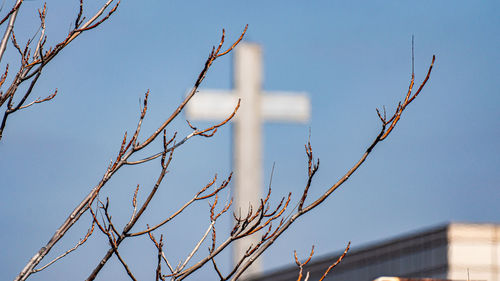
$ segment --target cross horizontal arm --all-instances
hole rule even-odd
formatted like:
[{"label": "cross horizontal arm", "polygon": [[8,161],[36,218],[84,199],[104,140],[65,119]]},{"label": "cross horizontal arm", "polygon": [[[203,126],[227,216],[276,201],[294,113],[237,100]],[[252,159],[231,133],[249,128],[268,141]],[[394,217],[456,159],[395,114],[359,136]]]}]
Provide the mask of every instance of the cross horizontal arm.
[{"label": "cross horizontal arm", "polygon": [[264,92],[261,98],[261,117],[263,121],[292,122],[296,122],[305,123],[309,121],[310,117],[311,107],[309,98],[306,93],[296,93],[292,94],[288,92]]},{"label": "cross horizontal arm", "polygon": [[[260,97],[261,101],[261,107],[260,117],[262,121],[293,122],[305,123],[310,119],[311,109],[310,99],[306,93],[274,92],[263,92]],[[186,114],[188,119],[206,120],[216,121],[225,119],[233,112],[235,107],[238,102],[238,96],[234,91],[228,90],[203,90],[196,94],[191,100],[186,109]],[[241,100],[242,106],[245,106],[245,100]]]},{"label": "cross horizontal arm", "polygon": [[186,115],[188,119],[217,121],[226,119],[234,110],[238,102],[237,96],[233,94],[233,92],[229,90],[225,91],[221,90],[204,90],[199,92],[191,99],[186,108]]}]

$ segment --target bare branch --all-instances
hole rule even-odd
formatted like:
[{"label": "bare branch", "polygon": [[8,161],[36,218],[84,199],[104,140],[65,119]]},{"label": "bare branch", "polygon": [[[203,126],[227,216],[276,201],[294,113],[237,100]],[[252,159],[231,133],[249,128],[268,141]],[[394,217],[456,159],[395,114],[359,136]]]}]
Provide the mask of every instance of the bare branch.
[{"label": "bare branch", "polygon": [[199,196],[206,190],[215,183],[216,177],[208,184],[197,193],[193,198],[188,201],[173,214],[169,217],[163,221],[152,227],[148,227],[146,230],[134,233],[127,234],[127,236],[134,237],[132,236],[137,236],[149,233],[164,225],[173,219],[181,213],[190,205],[197,200],[201,200],[209,198],[215,195],[226,187],[230,181],[232,176],[232,172],[227,180],[222,183],[215,191],[205,196]]},{"label": "bare branch", "polygon": [[340,263],[346,255],[350,248],[350,246],[351,242],[349,241],[347,246],[342,255],[331,265],[328,268],[324,273],[320,279],[319,281],[323,281],[324,279],[330,271]]},{"label": "bare branch", "polygon": [[7,17],[11,16],[10,17],[7,28],[6,29],[4,35],[0,44],[0,61],[1,61],[7,45],[8,38],[9,38],[15,23],[16,18],[21,4],[22,4],[23,0],[17,0],[15,5],[13,9],[9,12],[8,16],[2,20],[0,24],[1,24],[5,21]]},{"label": "bare branch", "polygon": [[311,250],[310,254],[308,258],[305,262],[301,263],[299,261],[295,250],[294,253],[294,257],[296,265],[298,266],[300,270],[299,273],[299,277],[298,275],[297,281],[301,281],[303,273],[303,267],[308,264],[314,254],[314,244],[311,249]]},{"label": "bare branch", "polygon": [[121,256],[118,251],[117,246],[112,244],[113,250],[115,254],[119,260],[121,264],[122,264],[128,275],[133,281],[137,281],[137,280],[130,270],[128,266]]},{"label": "bare branch", "polygon": [[[317,197],[310,199],[310,188],[314,177],[319,168],[319,160],[314,159],[310,139],[305,146],[307,161],[307,181],[294,208],[288,213],[291,200],[291,193],[281,199],[277,205],[270,203],[271,184],[266,197],[254,206],[250,205],[246,214],[232,212],[235,220],[231,233],[221,239],[217,237],[216,222],[223,214],[227,215],[233,201],[228,199],[226,205],[217,207],[220,192],[226,188],[231,180],[232,174],[219,185],[215,184],[217,175],[175,212],[158,223],[141,231],[132,232],[133,228],[150,205],[168,171],[175,149],[194,136],[213,137],[219,128],[227,124],[236,114],[240,106],[240,100],[230,115],[220,123],[200,130],[187,121],[193,131],[176,143],[176,132],[168,141],[167,136],[167,128],[196,93],[213,63],[216,59],[231,52],[247,33],[248,24],[236,41],[227,50],[223,49],[226,38],[224,29],[217,46],[213,46],[209,55],[190,92],[178,106],[141,144],[138,140],[148,106],[149,89],[146,93],[136,128],[131,137],[125,132],[120,144],[118,153],[111,161],[100,181],[71,213],[45,246],[30,260],[15,280],[25,280],[33,273],[41,271],[77,248],[91,235],[95,225],[108,239],[111,246],[86,280],[94,280],[100,271],[113,255],[117,257],[131,279],[136,280],[129,267],[118,251],[121,244],[125,239],[147,234],[157,247],[156,280],[165,280],[165,276],[181,281],[210,261],[221,280],[238,279],[245,270],[284,233],[293,222],[322,203],[353,175],[356,170],[362,165],[375,146],[389,136],[399,121],[405,109],[419,94],[428,81],[435,59],[434,55],[427,74],[417,91],[413,92],[415,77],[412,73],[409,89],[391,117],[387,118],[385,108],[383,114],[377,110],[377,114],[382,124],[380,131],[358,161],[337,181]],[[83,13],[83,1],[80,0],[79,10],[72,28],[64,40],[44,53],[46,5],[39,11],[41,36],[37,33],[21,48],[12,30],[8,30],[7,39],[12,34],[12,41],[21,58],[21,68],[15,76],[11,85],[4,94],[0,93],[0,107],[6,102],[7,107],[0,128],[0,139],[9,115],[18,110],[53,99],[57,93],[26,103],[46,64],[81,33],[96,28],[111,17],[120,3],[109,0],[86,22]],[[147,197],[141,205],[137,208],[138,184],[132,197],[132,214],[128,221],[119,232],[113,223],[109,208],[109,199],[104,203],[100,201],[100,191],[117,171],[125,165],[136,165],[151,161],[159,157],[161,170]],[[167,259],[164,251],[163,234],[158,242],[151,233],[174,219],[188,207],[198,201],[211,199],[215,200],[209,204],[210,224],[184,260],[178,263],[177,267],[173,268]],[[91,214],[93,219],[91,231],[74,247],[39,269],[34,269],[52,248],[80,218],[88,210]],[[259,238],[258,242],[251,245],[225,277],[214,259],[233,242],[252,235]],[[163,132],[162,151],[139,160],[132,161],[134,154],[150,145]],[[192,262],[211,231],[212,233],[208,253],[197,261]],[[314,253],[314,246],[308,259],[301,264],[295,251],[295,261],[300,269],[298,280],[304,278],[303,269],[310,261]],[[15,95],[19,86],[25,81],[31,82],[18,104]],[[326,271],[320,281],[344,258],[350,247],[350,241],[343,254]],[[22,0],[19,0],[8,16],[13,24]],[[171,275],[162,275],[162,259],[168,265]],[[7,77],[8,67],[0,80],[0,87]],[[35,52],[31,55],[36,38],[37,40]],[[5,47],[0,47],[0,60]],[[305,280],[310,278],[307,272]]]},{"label": "bare branch", "polygon": [[[118,1],[116,5],[109,11],[107,15],[95,23],[91,25],[89,25],[101,15],[98,16],[94,17],[92,21],[89,20],[88,25],[86,23],[82,28],[78,29],[75,29],[75,32],[81,32],[89,30],[95,28],[101,24],[105,21],[115,12],[118,7],[120,3],[120,1]],[[80,16],[80,12],[78,17],[77,18],[77,22]],[[110,3],[112,2],[111,0]]]},{"label": "bare branch", "polygon": [[[7,109],[4,114],[1,125],[0,126],[0,140],[2,136],[4,128],[5,128],[6,122],[9,115],[23,108],[21,108],[23,104],[31,93],[37,81],[41,74],[41,67],[40,70],[32,81],[24,96],[15,108],[11,108],[11,103],[13,98],[13,94],[10,98],[9,104]],[[53,98],[55,96],[57,92],[52,95],[46,98],[45,99],[45,100],[49,100]],[[42,101],[36,102],[36,101],[33,103],[40,103],[44,101]],[[31,105],[30,103],[29,105],[25,107],[27,107]]]},{"label": "bare branch", "polygon": [[[169,262],[165,256],[164,251],[161,251],[161,254],[162,258],[165,262],[169,268],[170,272],[173,273],[174,271],[173,267],[171,266]],[[151,240],[155,245],[158,250],[160,251],[162,248],[158,242],[156,240],[151,232],[148,234]],[[162,239],[162,236],[161,237]]]},{"label": "bare branch", "polygon": [[34,104],[42,103],[48,101],[52,100],[57,94],[58,92],[57,88],[54,93],[42,99],[40,97],[38,98],[34,101],[26,105],[21,106],[17,109],[23,109],[28,107]]},{"label": "bare branch", "polygon": [[[30,56],[30,46],[33,40],[28,40],[23,51],[16,42],[13,30],[14,23],[21,4],[24,0],[17,0],[15,6],[10,13],[10,20],[0,45],[0,61],[6,48],[7,41],[11,34],[14,46],[21,55],[21,67],[7,91],[0,95],[0,108],[7,100],[12,101],[13,97],[21,84],[26,81],[35,77],[32,81],[29,89],[20,102],[16,110],[25,108],[37,103],[50,100],[56,95],[50,96],[45,99],[39,99],[25,106],[23,106],[44,67],[48,63],[66,46],[80,34],[85,31],[96,27],[108,19],[111,14],[115,12],[120,2],[119,2],[110,10],[106,16],[100,17],[103,13],[114,0],[108,0],[96,14],[79,29],[76,28],[70,31],[67,37],[53,48],[51,48],[44,55],[43,48],[46,41],[45,30],[46,4],[39,12],[41,33],[37,43],[31,61]],[[5,113],[0,130],[0,138],[1,140],[8,116],[13,111],[7,112],[12,109],[8,107]],[[77,17],[76,22],[80,22],[83,11],[83,5],[80,1],[80,9]],[[23,273],[20,274],[23,275],[30,271],[29,270]]]},{"label": "bare branch", "polygon": [[231,114],[225,120],[218,124],[203,130],[199,131],[187,120],[186,120],[188,124],[194,131],[194,136],[198,135],[206,137],[211,137],[216,133],[218,128],[225,125],[228,122],[234,117],[240,106],[241,99],[238,99],[238,102],[235,108]]},{"label": "bare branch", "polygon": [[[187,120],[186,120],[188,124],[194,131],[187,136],[171,148],[169,149],[175,149],[184,144],[188,140],[193,137],[199,135],[205,137],[212,137],[216,133],[218,128],[224,125],[230,121],[234,117],[240,106],[241,99],[239,99],[238,104],[230,115],[223,121],[218,124],[212,126],[203,130],[199,130],[195,127]],[[137,128],[133,138],[133,139],[130,141],[134,143],[134,149],[137,150],[141,149],[138,144],[135,144],[136,139],[141,127],[142,121],[144,117],[147,107],[147,100],[148,90],[144,104],[144,108],[141,114],[140,120]],[[163,152],[160,152],[155,154],[137,161],[127,161],[123,164],[130,165],[135,165],[144,163],[155,159],[161,156]]]},{"label": "bare branch", "polygon": [[398,122],[404,110],[419,94],[427,82],[430,77],[431,72],[435,61],[435,56],[433,56],[432,60],[425,78],[415,93],[412,96],[412,90],[414,82],[414,74],[412,74],[412,77],[408,92],[403,103],[399,106],[397,111],[390,120],[390,125],[386,132],[381,136],[380,140],[384,140],[391,132]]},{"label": "bare branch", "polygon": [[[273,236],[268,239],[238,271],[232,279],[233,280],[238,279],[245,270],[251,265],[253,261],[261,255],[267,248],[271,246],[274,242],[296,219],[310,211],[326,200],[330,195],[349,179],[350,176],[361,166],[377,144],[385,139],[388,135],[389,130],[385,130],[388,123],[382,122],[382,128],[372,143],[354,166],[346,172],[347,173],[334,184],[313,202],[290,216],[284,224],[277,230]],[[434,55],[426,77],[415,94],[409,97],[406,103],[398,107],[396,114],[391,118],[393,122],[397,122],[400,116],[406,107],[416,96],[427,82],[435,59]],[[311,152],[309,150],[308,155],[308,161],[310,158]],[[313,174],[315,173],[310,173],[309,180]],[[306,146],[306,151],[311,148]],[[307,184],[305,189],[307,189]],[[304,198],[303,194],[302,198]]]},{"label": "bare branch", "polygon": [[[46,5],[39,12],[41,32],[31,57],[30,52],[32,40],[28,40],[24,50],[18,45],[12,30],[16,16],[22,0],[18,0],[10,16],[10,20],[0,48],[0,58],[4,51],[7,40],[11,33],[14,46],[18,51],[21,57],[22,65],[20,70],[14,78],[12,83],[5,93],[0,95],[0,107],[8,101],[8,107],[1,126],[0,137],[9,114],[17,110],[26,108],[34,104],[48,101],[55,97],[55,93],[45,98],[39,98],[29,104],[24,104],[29,97],[44,67],[66,46],[83,32],[97,27],[109,18],[116,10],[120,2],[115,2],[115,6],[110,6],[115,0],[109,0],[89,19],[85,21],[83,10],[83,2],[79,1],[78,13],[74,23],[74,29],[70,30],[67,37],[58,44],[44,52],[43,47],[46,41],[45,28]],[[15,280],[26,280],[40,262],[50,251],[54,246],[91,206],[101,190],[109,180],[123,165],[133,163],[128,161],[131,156],[151,143],[178,115],[190,99],[196,92],[198,87],[204,79],[212,63],[218,58],[230,52],[242,39],[247,30],[246,26],[239,38],[225,51],[221,51],[224,40],[224,35],[216,51],[213,49],[197,79],[191,92],[165,122],[161,124],[153,134],[148,137],[144,143],[139,144],[137,140],[143,119],[146,112],[147,93],[143,110],[136,131],[130,140],[126,143],[127,137],[125,136],[116,159],[108,168],[99,182],[75,208],[53,235],[47,244],[34,255],[19,274]],[[107,225],[100,225],[109,235],[109,239],[115,241],[113,252],[118,256],[117,247],[142,214],[150,199],[149,197],[143,206],[136,213],[136,206],[129,222],[120,236],[111,222]],[[216,132],[218,128],[228,122],[236,114],[237,107],[232,115],[224,122],[200,132],[194,132],[192,136],[187,137],[176,144],[151,158],[162,157],[162,164],[167,166],[171,158],[165,156],[193,136],[198,135],[207,136]],[[31,79],[30,86],[19,103],[15,107],[13,103],[15,93],[22,83]],[[209,197],[223,189],[224,185]],[[7,71],[2,78],[2,83],[5,79]],[[159,180],[163,178],[166,168]],[[195,198],[200,201],[205,198]],[[169,159],[165,165],[165,158]]]},{"label": "bare branch", "polygon": [[74,251],[80,246],[86,242],[88,238],[92,235],[92,234],[94,230],[95,222],[94,220],[91,227],[88,231],[84,238],[83,238],[72,248],[68,250],[64,253],[54,259],[45,265],[41,267],[38,269],[34,269],[33,272],[34,273],[40,272],[41,271],[48,267],[57,261],[61,259],[70,253]]},{"label": "bare branch", "polygon": [[46,25],[45,27],[46,9],[46,4],[45,2],[43,9],[38,11],[39,12],[39,16],[41,23],[41,27],[40,25],[41,31],[40,36],[34,53],[33,55],[33,59],[35,60],[39,58],[41,59],[42,53],[42,49],[45,42],[46,36],[45,38],[45,33]]},{"label": "bare branch", "polygon": [[[229,52],[241,41],[247,30],[248,24],[244,30],[241,34],[237,41],[226,51],[220,55],[212,50],[212,52],[209,56],[202,71],[200,73],[193,87],[189,93],[186,97],[177,108],[163,124],[142,144],[137,147],[136,150],[140,150],[153,141],[164,128],[168,125],[178,116],[185,106],[189,101],[195,94],[199,86],[204,79],[210,67],[215,60],[219,57]],[[219,51],[224,41],[224,35],[219,44]]]},{"label": "bare branch", "polygon": [[156,273],[156,281],[162,280],[166,280],[165,279],[162,275],[161,268],[161,263],[163,251],[162,249],[163,247],[163,235],[161,235],[159,244],[158,245],[158,259]]},{"label": "bare branch", "polygon": [[23,1],[21,0],[22,1],[17,1],[15,5],[9,12],[1,21],[0,19],[0,25],[2,25],[12,14],[18,10],[21,5]]},{"label": "bare branch", "polygon": [[81,19],[83,12],[83,0],[80,0],[79,11],[76,19],[75,20],[74,29],[78,29],[78,28],[81,24],[83,19]]},{"label": "bare branch", "polygon": [[206,238],[210,232],[215,223],[215,220],[213,220],[207,229],[202,237],[193,249],[184,262],[174,273],[181,271],[187,264],[198,250],[201,245]]}]

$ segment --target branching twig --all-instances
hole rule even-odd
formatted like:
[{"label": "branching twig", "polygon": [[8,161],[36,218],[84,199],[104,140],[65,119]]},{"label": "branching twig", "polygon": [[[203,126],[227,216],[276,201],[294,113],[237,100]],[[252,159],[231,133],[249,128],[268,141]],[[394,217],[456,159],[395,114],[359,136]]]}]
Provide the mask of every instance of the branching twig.
[{"label": "branching twig", "polygon": [[156,281],[162,280],[166,280],[165,279],[162,275],[161,267],[161,263],[163,254],[163,235],[161,235],[159,244],[158,245],[158,257],[156,273]]},{"label": "branching twig", "polygon": [[64,257],[70,253],[76,250],[79,246],[83,245],[92,234],[94,230],[95,223],[93,220],[91,228],[88,231],[84,238],[83,238],[72,248],[68,250],[64,253],[54,259],[45,265],[37,269],[34,269],[33,272],[34,273],[40,272],[51,265]]},{"label": "branching twig", "polygon": [[342,255],[331,265],[328,268],[324,273],[320,279],[319,281],[323,281],[324,279],[330,271],[340,263],[346,255],[350,248],[350,246],[351,242],[349,241],[347,246]]},{"label": "branching twig", "polygon": [[[160,245],[156,240],[151,232],[148,234],[151,240],[155,245],[157,249],[158,250],[160,251],[161,250],[161,256],[163,260],[164,260],[168,267],[171,273],[175,272],[173,268],[167,259],[164,253],[164,252],[160,246]],[[162,236],[161,237],[162,239]]]},{"label": "branching twig", "polygon": [[210,232],[215,223],[215,220],[211,222],[206,231],[202,237],[199,241],[195,246],[191,252],[187,257],[186,259],[178,269],[177,268],[175,273],[174,271],[174,274],[184,269],[184,268],[198,250],[203,242],[206,238]]},{"label": "branching twig", "polygon": [[[136,152],[141,150],[151,143],[179,114],[194,94],[196,93],[199,86],[204,79],[210,67],[215,60],[231,51],[242,39],[246,31],[247,27],[245,29],[240,36],[230,48],[223,52],[220,51],[224,41],[224,33],[217,49],[213,49],[192,89],[190,93],[166,121],[161,124],[156,131],[152,134],[141,144],[136,141],[146,109],[146,103],[145,103],[137,129],[131,141],[124,147],[123,146],[115,162],[111,164],[105,172],[101,180],[71,213],[60,227],[56,231],[45,247],[42,247],[30,260],[15,280],[24,280],[30,275],[33,268],[37,266],[42,259],[47,255],[52,248],[80,218],[82,214],[86,212],[103,187],[109,180],[122,166],[126,164],[131,156]],[[83,31],[93,27],[103,22],[97,20],[113,0],[108,0],[98,12],[89,20],[78,28],[72,31],[65,40],[42,56],[47,61],[51,59],[65,46],[75,38]],[[15,80],[17,84],[9,89],[6,94],[0,97],[0,106],[10,98],[21,81],[30,77],[29,70],[37,64],[36,60],[35,62],[30,64],[29,68],[16,76]],[[142,213],[141,208],[127,226],[122,235],[117,238],[117,243],[123,239]],[[113,253],[108,252],[101,262],[96,268],[89,278],[89,280],[93,280],[102,267]],[[160,154],[154,158],[162,156],[162,166],[165,155],[169,152],[171,152],[179,145],[175,145],[168,150],[166,149]],[[108,13],[108,16],[117,9],[116,8],[119,3]],[[37,69],[39,70],[45,64],[40,64]],[[181,141],[183,144],[187,139]],[[77,20],[81,17],[77,15]]]},{"label": "branching twig", "polygon": [[146,230],[134,233],[126,234],[131,237],[135,236],[139,236],[144,234],[149,233],[164,225],[173,219],[185,210],[189,206],[196,201],[206,199],[211,197],[215,195],[226,187],[229,183],[233,174],[231,173],[228,178],[228,179],[223,182],[220,186],[211,193],[207,195],[201,196],[208,188],[214,184],[217,177],[217,174],[214,179],[198,192],[193,198],[188,201],[169,217],[156,225],[152,227],[148,227]]},{"label": "branching twig", "polygon": [[303,272],[303,267],[308,264],[314,254],[314,244],[311,249],[310,255],[309,256],[307,260],[302,263],[299,262],[296,251],[294,251],[294,257],[296,265],[299,267],[299,275],[297,279],[297,281],[301,281],[302,280]]},{"label": "branching twig", "polygon": [[[168,171],[167,169],[172,161],[174,150],[194,136],[212,137],[220,127],[225,125],[236,115],[241,101],[224,121],[205,129],[199,129],[187,121],[193,131],[176,143],[176,133],[167,140],[167,128],[196,93],[211,66],[216,59],[229,53],[241,41],[247,30],[247,25],[237,40],[227,50],[222,50],[225,39],[224,29],[218,45],[213,47],[190,92],[173,112],[141,143],[139,137],[148,106],[149,89],[146,93],[136,129],[130,138],[126,131],[120,143],[117,155],[112,159],[101,180],[72,212],[46,245],[31,259],[15,280],[25,280],[31,274],[42,270],[76,249],[88,239],[96,225],[109,241],[110,247],[104,256],[86,280],[94,280],[104,266],[115,254],[131,279],[136,280],[129,267],[119,252],[120,244],[126,239],[147,234],[157,249],[156,280],[163,280],[167,277],[181,281],[210,261],[221,280],[237,280],[248,267],[285,232],[293,222],[322,203],[345,182],[364,162],[375,146],[387,138],[400,120],[405,109],[418,96],[428,80],[435,60],[434,55],[427,75],[417,90],[413,93],[415,75],[412,73],[409,89],[404,98],[398,105],[392,117],[387,118],[385,108],[383,114],[377,109],[382,125],[379,133],[355,165],[344,174],[339,180],[310,202],[308,198],[312,181],[319,168],[319,160],[314,159],[310,139],[305,146],[307,158],[307,179],[299,200],[290,212],[291,193],[281,199],[275,207],[271,206],[271,185],[266,197],[261,199],[258,205],[250,206],[246,214],[232,212],[235,220],[232,230],[224,240],[217,237],[216,222],[222,215],[227,213],[232,203],[232,199],[228,199],[225,205],[216,209],[221,191],[227,187],[232,177],[232,173],[219,185],[215,185],[217,175],[176,211],[158,223],[144,230],[131,232],[134,227],[150,205]],[[82,32],[95,28],[107,20],[118,9],[119,1],[108,10],[113,0],[108,0],[94,16],[86,21],[83,15],[83,2],[80,0],[79,10],[72,29],[64,40],[44,53],[46,8],[39,10],[41,33],[34,53],[31,56],[31,40],[24,45],[19,45],[13,32],[9,31],[14,46],[21,56],[21,68],[14,78],[12,84],[4,94],[0,92],[0,107],[6,103],[6,108],[0,129],[0,139],[9,114],[36,104],[51,100],[57,92],[43,99],[39,98],[29,103],[27,101],[45,65]],[[137,208],[138,184],[132,198],[132,216],[119,232],[113,223],[109,208],[109,199],[104,203],[99,200],[99,192],[117,171],[125,165],[136,165],[160,158],[161,170],[145,201]],[[213,198],[213,203],[209,203],[210,225],[183,261],[174,268],[166,258],[162,234],[158,242],[151,233],[171,221],[196,202],[210,199]],[[76,246],[39,269],[34,269],[53,247],[80,218],[88,209],[93,219],[91,231]],[[224,275],[217,265],[215,258],[233,242],[252,235],[261,239],[248,248],[235,265]],[[146,148],[163,133],[162,151],[139,160],[131,160],[135,153]],[[207,237],[212,232],[208,253],[197,261],[193,261]],[[300,263],[295,252],[295,262],[300,267],[298,281],[302,280],[304,267],[311,259],[314,253],[314,246],[306,262]],[[30,85],[20,100],[14,99],[17,89],[25,81],[30,81]],[[325,271],[320,281],[344,258],[350,247],[350,241],[343,254]],[[18,0],[16,5],[8,16],[13,21],[22,0]],[[162,275],[162,259],[170,270],[170,274]],[[5,80],[8,72],[8,67],[0,80],[0,88]],[[0,46],[0,58],[3,51]],[[305,280],[310,278],[307,272]]]},{"label": "branching twig", "polygon": [[[44,4],[43,8],[39,10],[40,26],[39,31],[41,30],[39,38],[35,46],[32,45],[34,38],[27,40],[26,46],[22,50],[16,41],[13,30],[15,20],[20,7],[23,0],[17,0],[15,6],[3,20],[0,20],[0,24],[4,22],[8,16],[10,20],[0,44],[0,61],[6,48],[9,37],[12,37],[12,41],[14,46],[19,52],[21,59],[21,66],[5,94],[0,94],[0,108],[4,106],[5,102],[9,101],[7,108],[6,107],[0,130],[0,141],[5,128],[8,115],[20,110],[38,103],[51,100],[56,95],[54,94],[44,99],[40,98],[26,105],[23,105],[30,95],[43,68],[63,49],[73,40],[83,32],[94,28],[98,26],[108,19],[111,14],[115,12],[120,2],[119,2],[110,10],[106,16],[100,17],[108,7],[114,0],[108,0],[94,16],[89,20],[82,24],[83,3],[80,0],[80,7],[76,22],[75,28],[70,31],[65,39],[54,47],[44,52],[43,49],[47,39],[45,32],[46,5]],[[16,107],[11,106],[13,99],[22,83],[32,78],[30,87]],[[19,276],[23,276],[33,268],[26,268],[27,272],[23,270]],[[30,56],[32,46],[36,50]]]},{"label": "branching twig", "polygon": [[[238,271],[231,280],[237,280],[241,275],[252,263],[258,257],[268,248],[273,244],[276,240],[296,219],[310,211],[326,200],[330,195],[349,179],[350,176],[361,166],[377,144],[382,141],[388,136],[399,120],[403,112],[406,108],[415,98],[420,92],[428,81],[435,59],[434,55],[427,74],[417,91],[412,96],[411,91],[412,86],[410,86],[410,90],[405,97],[405,101],[398,106],[395,114],[388,120],[381,116],[380,112],[377,113],[382,122],[382,128],[372,143],[354,166],[346,172],[346,174],[341,178],[314,201],[305,207],[303,207],[303,201],[307,196],[308,186],[315,174],[314,170],[319,167],[310,168],[308,172],[308,180],[301,199],[299,202],[299,207],[296,212],[289,216],[285,222],[277,230],[273,236],[268,239]],[[308,157],[309,167],[311,167],[312,158],[311,146],[306,146],[306,150]],[[414,75],[412,75],[412,81],[410,85],[413,85]]]},{"label": "branching twig", "polygon": [[9,20],[8,25],[5,31],[4,35],[0,44],[0,62],[6,49],[8,38],[9,38],[15,23],[16,17],[23,0],[17,0],[15,5],[13,8],[4,19],[3,18],[0,24],[4,23],[7,18],[10,17]]}]

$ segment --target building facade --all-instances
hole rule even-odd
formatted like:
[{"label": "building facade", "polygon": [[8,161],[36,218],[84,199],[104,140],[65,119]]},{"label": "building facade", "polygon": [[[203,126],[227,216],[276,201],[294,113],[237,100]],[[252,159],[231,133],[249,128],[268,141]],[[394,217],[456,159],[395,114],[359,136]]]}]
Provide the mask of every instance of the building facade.
[{"label": "building facade", "polygon": [[[472,280],[500,281],[500,225],[492,224],[481,224],[451,223],[446,225],[403,236],[350,251],[344,259],[324,280],[349,281],[371,281],[382,276],[394,276],[412,278],[428,278],[458,280],[468,280],[468,274]],[[295,265],[249,279],[253,281],[280,281],[297,280],[298,269]],[[337,253],[330,256],[314,260],[304,269],[310,273],[310,280],[319,280],[327,268],[339,257],[341,253]]]}]

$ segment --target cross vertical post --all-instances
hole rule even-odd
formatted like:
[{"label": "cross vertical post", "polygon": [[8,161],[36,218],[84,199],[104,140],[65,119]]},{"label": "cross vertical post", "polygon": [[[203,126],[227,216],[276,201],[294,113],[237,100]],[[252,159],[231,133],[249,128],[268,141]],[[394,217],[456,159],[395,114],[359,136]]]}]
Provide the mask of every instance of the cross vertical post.
[{"label": "cross vertical post", "polygon": [[[258,208],[262,190],[262,149],[261,106],[260,96],[262,81],[261,50],[259,46],[255,44],[246,44],[240,47],[234,55],[234,82],[235,90],[241,99],[241,104],[240,109],[236,116],[237,120],[233,123],[234,137],[234,154],[233,156],[235,176],[235,188],[233,189],[234,199],[234,210],[237,215],[246,216],[251,205],[254,211]],[[258,233],[246,239],[236,240],[233,249],[233,255],[235,260],[246,252],[250,246],[255,246],[258,242]],[[247,275],[260,270],[261,266],[259,258],[248,270]]]}]

